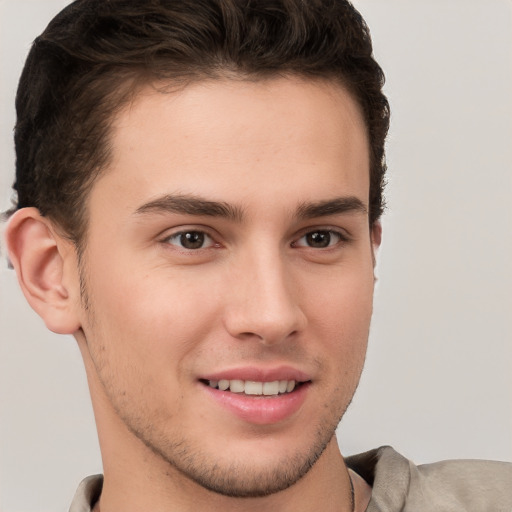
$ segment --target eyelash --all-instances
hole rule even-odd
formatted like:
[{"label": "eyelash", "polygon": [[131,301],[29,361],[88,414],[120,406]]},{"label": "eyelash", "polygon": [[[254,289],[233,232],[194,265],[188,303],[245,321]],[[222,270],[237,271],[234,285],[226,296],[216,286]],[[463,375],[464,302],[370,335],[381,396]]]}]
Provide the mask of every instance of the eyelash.
[{"label": "eyelash", "polygon": [[[203,230],[195,229],[190,229],[188,230],[184,230],[171,234],[161,241],[163,242],[172,245],[178,246],[181,249],[187,251],[197,251],[203,249],[207,249],[213,246],[219,246],[209,234]],[[183,241],[184,241],[182,237],[186,237],[188,235],[199,235],[203,240],[207,238],[211,242],[209,246],[205,247],[201,243],[201,247],[193,248],[188,248],[183,246]],[[181,240],[181,245],[175,244],[171,242],[174,240]],[[188,237],[190,239],[193,237]]]},{"label": "eyelash", "polygon": [[[346,243],[350,241],[349,237],[344,233],[340,231],[332,229],[324,228],[326,229],[319,228],[305,232],[297,241],[292,243],[292,247],[304,247],[312,249],[330,249],[339,245]],[[310,245],[299,245],[298,242],[303,239],[307,238],[309,236],[318,235],[322,234],[323,236],[328,235],[328,245],[324,247],[313,247]],[[334,237],[337,239],[335,243],[331,244],[332,238]]]},{"label": "eyelash", "polygon": [[[301,236],[291,243],[291,247],[302,247],[312,249],[323,249],[327,250],[350,241],[350,238],[344,233],[340,231],[326,228],[322,230],[318,228],[304,232]],[[194,252],[220,246],[206,231],[198,229],[181,230],[164,238],[161,242],[175,246],[185,251],[189,251]],[[305,244],[299,244],[300,240],[320,234],[323,236],[328,235],[327,241],[327,245],[323,247],[315,247]],[[195,240],[199,243],[199,247],[184,247],[183,243],[186,240],[182,237],[188,238],[194,245]],[[205,247],[204,243],[207,238],[211,242]],[[337,240],[331,244],[333,236]],[[179,243],[172,243],[173,240]],[[199,236],[197,241],[197,234]]]}]

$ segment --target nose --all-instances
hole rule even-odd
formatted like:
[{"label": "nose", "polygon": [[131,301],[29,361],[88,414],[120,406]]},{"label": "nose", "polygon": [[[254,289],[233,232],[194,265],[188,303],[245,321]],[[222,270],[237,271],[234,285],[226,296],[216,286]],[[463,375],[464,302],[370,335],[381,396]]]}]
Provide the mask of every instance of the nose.
[{"label": "nose", "polygon": [[298,284],[293,278],[290,268],[276,250],[274,254],[258,254],[250,256],[231,276],[230,281],[231,285],[230,296],[225,314],[225,326],[230,335],[239,339],[257,339],[265,345],[273,345],[281,342],[302,331],[306,324],[306,317],[300,305],[299,289]]}]

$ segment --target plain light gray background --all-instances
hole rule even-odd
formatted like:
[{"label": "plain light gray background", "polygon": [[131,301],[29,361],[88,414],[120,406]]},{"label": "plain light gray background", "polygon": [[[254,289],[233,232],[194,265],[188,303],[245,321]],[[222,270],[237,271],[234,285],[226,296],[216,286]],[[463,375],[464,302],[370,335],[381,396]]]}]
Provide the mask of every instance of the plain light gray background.
[{"label": "plain light gray background", "polygon": [[[365,16],[373,34],[376,54],[387,74],[387,87],[393,115],[388,148],[389,181],[388,194],[389,209],[384,219],[384,242],[379,257],[375,311],[366,368],[354,402],[339,429],[340,443],[345,455],[389,443],[419,463],[448,458],[490,458],[512,461],[512,235],[512,1],[503,0],[359,0],[355,3]],[[83,476],[102,470],[84,373],[74,339],[50,334],[20,296],[13,272],[3,264],[0,273],[0,512],[66,511],[77,484]],[[0,209],[8,208],[14,163],[11,132],[14,121],[13,97],[28,45],[68,0],[0,0]]]}]

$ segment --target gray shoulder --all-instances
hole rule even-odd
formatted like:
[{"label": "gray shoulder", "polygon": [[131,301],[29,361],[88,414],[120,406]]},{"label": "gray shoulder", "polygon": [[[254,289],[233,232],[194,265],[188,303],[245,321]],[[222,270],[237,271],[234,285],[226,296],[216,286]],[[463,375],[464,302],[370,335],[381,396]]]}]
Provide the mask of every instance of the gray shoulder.
[{"label": "gray shoulder", "polygon": [[68,512],[90,512],[101,494],[103,483],[103,475],[94,475],[85,478],[78,487]]},{"label": "gray shoulder", "polygon": [[382,447],[347,459],[347,464],[369,482],[373,486],[372,498],[367,512],[483,512],[512,512],[512,463],[477,460],[459,460],[443,461],[430,464],[416,465],[390,447]]},{"label": "gray shoulder", "polygon": [[494,461],[472,460],[451,460],[417,466],[411,465],[410,498],[412,502],[419,500],[424,496],[429,496],[433,503],[437,503],[446,510],[454,510],[482,512],[512,512],[512,464]]}]

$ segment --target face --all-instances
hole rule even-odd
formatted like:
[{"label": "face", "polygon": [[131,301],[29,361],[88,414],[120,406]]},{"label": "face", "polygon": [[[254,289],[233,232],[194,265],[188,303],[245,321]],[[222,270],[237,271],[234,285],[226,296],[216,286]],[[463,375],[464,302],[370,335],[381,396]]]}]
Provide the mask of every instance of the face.
[{"label": "face", "polygon": [[94,186],[89,199],[89,229],[82,271],[89,308],[81,307],[82,348],[91,385],[101,439],[106,431],[128,453],[136,444],[149,448],[150,458],[218,493],[240,496],[264,495],[287,487],[303,476],[326,447],[357,386],[364,359],[372,307],[374,276],[371,232],[368,222],[369,159],[366,132],[359,109],[349,94],[335,84],[284,78],[257,82],[217,81],[198,83],[178,92],[164,94],[148,88],[118,117],[113,130],[113,162]]}]

